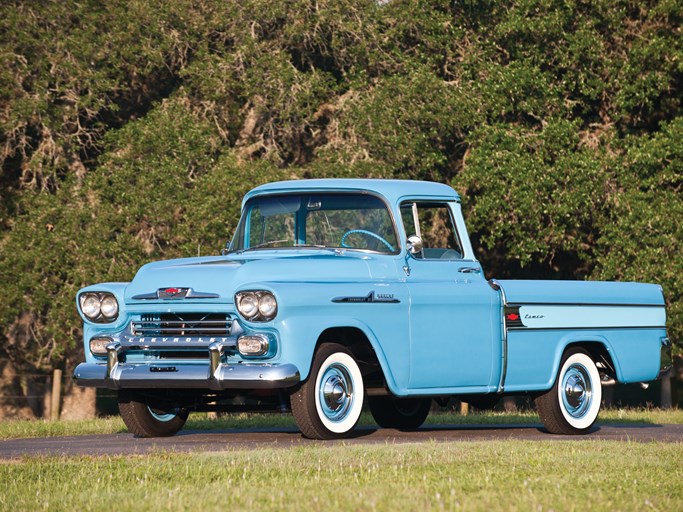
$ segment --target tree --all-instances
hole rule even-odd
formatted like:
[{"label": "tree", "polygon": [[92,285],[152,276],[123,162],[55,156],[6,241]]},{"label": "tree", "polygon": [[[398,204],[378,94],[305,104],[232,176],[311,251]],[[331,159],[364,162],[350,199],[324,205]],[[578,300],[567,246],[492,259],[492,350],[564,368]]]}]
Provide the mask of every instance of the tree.
[{"label": "tree", "polygon": [[139,265],[153,259],[218,252],[233,231],[242,194],[253,185],[276,179],[328,176],[362,176],[428,179],[450,183],[463,193],[466,214],[479,257],[491,275],[583,279],[636,279],[662,283],[669,307],[669,331],[675,341],[683,334],[681,218],[682,46],[680,1],[586,3],[526,0],[503,5],[494,2],[303,0],[292,2],[146,2],[121,0],[112,2],[6,3],[0,9],[0,227],[0,278],[5,286],[0,308],[0,356],[30,372],[73,363],[82,357],[74,298],[77,288],[94,282],[130,279]]}]

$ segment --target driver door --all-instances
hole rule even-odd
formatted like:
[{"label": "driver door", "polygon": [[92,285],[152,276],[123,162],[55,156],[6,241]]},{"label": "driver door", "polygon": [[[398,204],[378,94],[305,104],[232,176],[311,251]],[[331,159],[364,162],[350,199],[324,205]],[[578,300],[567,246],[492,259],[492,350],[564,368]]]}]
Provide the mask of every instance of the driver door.
[{"label": "driver door", "polygon": [[410,297],[410,369],[409,388],[419,390],[458,388],[480,388],[494,386],[495,368],[500,368],[500,343],[494,343],[495,324],[500,322],[495,293],[490,287],[482,274],[480,264],[475,259],[465,259],[454,219],[456,203],[447,201],[414,201],[401,203],[401,213],[406,234],[420,236],[424,248],[407,258],[408,274],[406,280]]}]

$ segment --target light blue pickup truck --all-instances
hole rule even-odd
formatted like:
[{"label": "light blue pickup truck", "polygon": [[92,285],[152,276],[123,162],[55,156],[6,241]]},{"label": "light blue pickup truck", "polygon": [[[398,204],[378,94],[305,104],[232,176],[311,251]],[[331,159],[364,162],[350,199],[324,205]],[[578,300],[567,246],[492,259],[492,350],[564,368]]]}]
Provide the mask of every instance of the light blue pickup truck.
[{"label": "light blue pickup truck", "polygon": [[331,179],[277,182],[255,188],[246,195],[236,233],[222,255],[155,262],[143,266],[130,283],[102,283],[79,290],[76,301],[84,323],[85,361],[74,370],[77,384],[118,390],[119,411],[129,430],[139,437],[169,436],[181,429],[191,411],[222,411],[240,408],[291,410],[304,436],[316,439],[340,438],[351,434],[365,404],[381,428],[417,429],[425,420],[433,400],[445,401],[453,396],[479,407],[490,406],[507,393],[532,395],[547,431],[560,434],[584,434],[592,428],[601,406],[602,387],[608,384],[653,381],[670,370],[671,348],[667,334],[664,296],[659,285],[640,283],[486,280],[469,240],[457,192],[443,184],[416,181]]}]

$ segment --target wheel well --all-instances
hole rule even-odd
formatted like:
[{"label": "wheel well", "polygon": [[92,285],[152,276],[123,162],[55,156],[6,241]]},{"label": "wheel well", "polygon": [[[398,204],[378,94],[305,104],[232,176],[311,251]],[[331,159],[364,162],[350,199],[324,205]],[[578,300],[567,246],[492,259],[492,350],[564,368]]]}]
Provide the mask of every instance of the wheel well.
[{"label": "wheel well", "polygon": [[599,342],[575,342],[570,344],[565,348],[565,352],[570,348],[582,348],[587,351],[597,366],[602,379],[605,380],[605,375],[608,379],[612,379],[616,380],[616,370],[612,358],[604,345]]},{"label": "wheel well", "polygon": [[315,348],[316,352],[321,344],[331,342],[339,344],[349,349],[352,353],[358,364],[364,379],[366,388],[371,387],[382,387],[386,385],[383,372],[375,352],[366,335],[360,329],[353,327],[337,327],[327,329],[320,334]]}]

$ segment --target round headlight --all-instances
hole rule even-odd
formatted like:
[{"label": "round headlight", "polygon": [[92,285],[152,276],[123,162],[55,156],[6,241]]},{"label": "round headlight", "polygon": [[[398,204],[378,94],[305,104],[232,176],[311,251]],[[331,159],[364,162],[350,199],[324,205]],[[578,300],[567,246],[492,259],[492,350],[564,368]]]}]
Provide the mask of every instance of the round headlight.
[{"label": "round headlight", "polygon": [[101,303],[99,298],[97,294],[89,293],[83,296],[81,304],[81,309],[84,315],[90,319],[96,319],[100,315],[101,309]]},{"label": "round headlight", "polygon": [[113,295],[105,295],[101,301],[101,313],[105,318],[111,319],[115,318],[118,314],[118,303],[116,299]]},{"label": "round headlight", "polygon": [[259,300],[258,306],[259,312],[264,319],[270,319],[276,315],[277,309],[277,303],[275,298],[272,294],[268,293],[264,293]]},{"label": "round headlight", "polygon": [[246,318],[250,319],[254,317],[258,314],[259,308],[259,300],[256,294],[251,292],[246,292],[248,293],[241,294],[238,300],[238,308],[241,314]]}]

